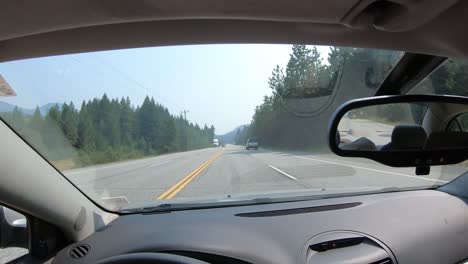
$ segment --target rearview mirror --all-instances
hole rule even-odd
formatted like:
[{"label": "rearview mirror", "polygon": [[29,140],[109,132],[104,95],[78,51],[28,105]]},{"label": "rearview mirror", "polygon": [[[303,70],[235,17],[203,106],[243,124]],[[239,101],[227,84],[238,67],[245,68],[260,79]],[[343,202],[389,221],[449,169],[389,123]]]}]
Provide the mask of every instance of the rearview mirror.
[{"label": "rearview mirror", "polygon": [[[390,166],[401,167],[424,167],[460,163],[468,158],[468,132],[460,128],[456,130],[450,130],[451,124],[459,115],[468,112],[468,98],[455,96],[407,95],[400,96],[384,96],[367,98],[349,101],[343,105],[334,113],[329,126],[329,144],[332,151],[339,156],[368,158]],[[468,120],[464,127],[468,130]]]}]

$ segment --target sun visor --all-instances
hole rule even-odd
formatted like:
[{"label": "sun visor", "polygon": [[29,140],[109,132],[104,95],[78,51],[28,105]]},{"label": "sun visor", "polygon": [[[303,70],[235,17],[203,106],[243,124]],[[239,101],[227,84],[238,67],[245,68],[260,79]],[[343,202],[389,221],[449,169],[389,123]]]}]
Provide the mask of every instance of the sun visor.
[{"label": "sun visor", "polygon": [[40,1],[26,0],[24,1],[7,1],[2,4],[2,10],[9,10],[0,16],[0,40],[4,40],[50,32],[85,27],[136,22],[153,21],[199,19],[230,19],[321,23],[326,24],[339,24],[341,20],[360,0],[349,0],[345,1],[339,0],[326,1],[318,0],[235,0],[176,0],[140,1],[116,0],[86,1],[75,1],[71,5],[69,1],[55,0],[46,0]]}]

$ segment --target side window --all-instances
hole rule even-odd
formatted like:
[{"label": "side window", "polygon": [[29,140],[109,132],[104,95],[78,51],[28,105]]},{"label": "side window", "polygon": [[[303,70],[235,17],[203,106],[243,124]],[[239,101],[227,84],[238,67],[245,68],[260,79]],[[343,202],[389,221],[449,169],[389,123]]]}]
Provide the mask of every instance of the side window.
[{"label": "side window", "polygon": [[453,132],[468,132],[468,113],[463,113],[451,121],[448,127],[448,131]]},{"label": "side window", "polygon": [[18,260],[24,256],[28,253],[28,242],[27,221],[25,216],[15,211],[3,206],[0,206],[0,263],[15,263],[15,260]]}]

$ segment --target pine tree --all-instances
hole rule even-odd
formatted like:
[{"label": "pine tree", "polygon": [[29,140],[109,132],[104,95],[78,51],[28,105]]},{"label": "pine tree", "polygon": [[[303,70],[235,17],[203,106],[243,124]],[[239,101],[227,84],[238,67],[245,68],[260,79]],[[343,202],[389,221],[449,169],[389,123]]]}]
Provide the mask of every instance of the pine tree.
[{"label": "pine tree", "polygon": [[123,145],[130,146],[132,145],[134,141],[135,131],[135,120],[133,110],[130,101],[131,100],[127,97],[126,99],[122,98],[120,102],[120,130],[121,142]]},{"label": "pine tree", "polygon": [[171,151],[174,147],[174,142],[176,134],[176,130],[174,120],[172,119],[168,119],[163,123],[163,128],[161,133],[161,137],[160,141],[162,142],[161,151],[162,152],[167,152]]},{"label": "pine tree", "polygon": [[68,158],[65,154],[67,147],[66,142],[67,140],[64,135],[61,126],[60,121],[61,113],[58,105],[54,105],[56,106],[51,107],[44,120],[44,123],[42,131],[43,140],[45,147],[47,150],[44,154],[49,158],[53,160],[60,160]]},{"label": "pine tree", "polygon": [[31,119],[29,123],[29,128],[32,130],[39,132],[42,130],[43,122],[44,122],[43,118],[39,109],[39,107],[36,107],[36,108]]},{"label": "pine tree", "polygon": [[326,68],[322,64],[319,51],[314,46],[311,50],[304,45],[293,45],[291,54],[286,69],[286,74],[284,78],[284,92],[280,94],[286,97],[302,98],[303,97],[313,97],[325,95],[323,85],[328,81],[323,79],[328,74],[325,74]]},{"label": "pine tree", "polygon": [[212,124],[209,130],[209,135],[208,137],[210,144],[213,142],[215,134],[215,128]]},{"label": "pine tree", "polygon": [[146,152],[153,150],[156,143],[157,129],[155,111],[155,107],[154,100],[152,100],[147,96],[146,96],[143,103],[139,109],[137,115],[139,136],[142,138],[147,145],[145,148]]},{"label": "pine tree", "polygon": [[49,109],[49,111],[46,116],[46,121],[53,123],[57,126],[60,124],[60,119],[61,113],[58,105],[55,105]]},{"label": "pine tree", "polygon": [[80,149],[90,151],[94,151],[96,147],[96,133],[92,118],[89,112],[88,106],[84,100],[80,110],[79,116],[78,133],[78,145]]},{"label": "pine tree", "polygon": [[110,142],[111,146],[115,149],[118,149],[121,145],[121,125],[120,123],[121,119],[120,115],[121,113],[120,104],[118,100],[116,99],[112,99],[111,101],[110,110],[111,112],[109,125],[110,137]]},{"label": "pine tree", "polygon": [[78,112],[72,102],[63,104],[61,108],[57,105],[50,108],[44,118],[37,106],[32,117],[26,117],[17,106],[12,112],[2,115],[22,136],[51,161],[72,159],[77,164],[100,163],[140,156],[181,150],[210,147],[214,136],[215,128],[206,126],[202,129],[196,124],[189,123],[181,116],[172,116],[167,108],[157,102],[152,98],[146,97],[142,105],[135,109],[132,105],[129,98],[111,99],[105,94],[100,98],[95,98],[87,102],[83,101]]},{"label": "pine tree", "polygon": [[72,102],[69,104],[71,105],[63,104],[61,113],[60,122],[62,130],[65,136],[68,140],[72,146],[76,146],[78,142],[78,119],[76,111]]},{"label": "pine tree", "polygon": [[97,134],[96,137],[96,145],[97,149],[101,151],[105,151],[112,146],[113,136],[113,127],[111,123],[113,118],[112,117],[112,110],[110,100],[105,93],[100,100],[97,100],[97,111],[94,115],[97,120],[96,127]]},{"label": "pine tree", "polygon": [[19,107],[15,106],[11,114],[11,116],[10,120],[11,124],[19,134],[25,133],[24,132],[26,124],[24,115],[23,115],[22,111]]},{"label": "pine tree", "polygon": [[273,90],[273,94],[274,98],[283,96],[285,93],[285,87],[284,82],[285,77],[283,71],[283,69],[278,65],[277,64],[272,73],[272,76],[269,78],[268,83],[269,87]]}]

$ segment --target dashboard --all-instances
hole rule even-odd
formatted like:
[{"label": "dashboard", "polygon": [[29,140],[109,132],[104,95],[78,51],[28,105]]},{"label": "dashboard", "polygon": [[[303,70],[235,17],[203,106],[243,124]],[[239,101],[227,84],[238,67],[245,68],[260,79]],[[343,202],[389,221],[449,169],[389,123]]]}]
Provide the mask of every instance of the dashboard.
[{"label": "dashboard", "polygon": [[[122,215],[105,227],[82,241],[70,245],[59,252],[52,263],[242,263],[366,263],[371,264],[408,263],[460,263],[468,258],[468,200],[437,190],[420,190],[374,194],[296,202],[178,211],[159,213]],[[151,257],[156,255],[179,257],[180,262],[151,262]]]}]

